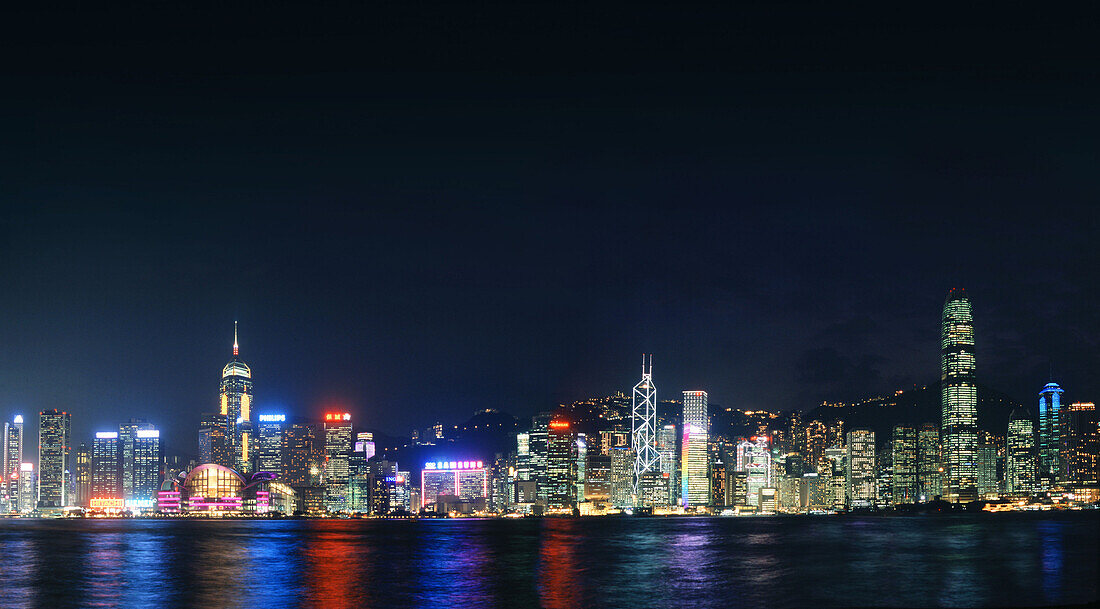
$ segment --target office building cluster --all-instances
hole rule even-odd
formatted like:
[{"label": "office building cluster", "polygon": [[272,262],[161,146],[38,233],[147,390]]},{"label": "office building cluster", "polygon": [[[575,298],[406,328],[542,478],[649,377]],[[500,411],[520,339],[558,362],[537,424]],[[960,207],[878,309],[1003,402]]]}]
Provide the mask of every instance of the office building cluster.
[{"label": "office building cluster", "polygon": [[[0,515],[58,515],[247,516],[272,514],[318,516],[551,515],[637,513],[672,514],[720,514],[823,513],[985,502],[1000,509],[1037,509],[1100,503],[1100,424],[1094,402],[1065,400],[1063,389],[1052,380],[1039,391],[1036,409],[1015,406],[1003,431],[980,426],[972,305],[964,289],[950,290],[941,315],[940,420],[898,422],[887,427],[847,426],[840,417],[816,416],[804,421],[802,413],[715,407],[704,389],[681,390],[673,400],[659,399],[652,357],[643,357],[641,375],[631,393],[582,400],[534,415],[527,425],[488,409],[476,423],[451,430],[438,423],[414,431],[408,441],[379,450],[373,433],[354,427],[352,413],[333,410],[305,420],[280,412],[256,412],[251,368],[241,359],[235,324],[232,358],[223,368],[213,409],[200,415],[195,459],[167,453],[155,424],[136,417],[73,443],[71,412],[54,408],[37,413],[37,460],[27,453],[27,421],[19,413],[4,422],[0,460]],[[504,434],[504,447],[453,444],[457,433]],[[395,454],[414,455],[413,467],[399,467]]]}]

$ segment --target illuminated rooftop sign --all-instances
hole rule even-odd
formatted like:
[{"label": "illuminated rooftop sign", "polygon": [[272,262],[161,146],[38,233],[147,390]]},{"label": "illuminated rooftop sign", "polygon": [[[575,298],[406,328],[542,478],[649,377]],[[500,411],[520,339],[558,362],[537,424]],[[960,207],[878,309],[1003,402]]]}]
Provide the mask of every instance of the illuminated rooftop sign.
[{"label": "illuminated rooftop sign", "polygon": [[553,421],[548,424],[551,429],[569,429],[569,421]]},{"label": "illuminated rooftop sign", "polygon": [[14,419],[14,423],[16,424],[20,424],[24,423],[22,415],[15,415]]},{"label": "illuminated rooftop sign", "polygon": [[258,416],[259,422],[286,422],[286,414],[262,414]]},{"label": "illuminated rooftop sign", "polygon": [[25,472],[33,472],[34,468],[33,463],[23,462],[20,466],[20,471]]},{"label": "illuminated rooftop sign", "polygon": [[350,413],[330,413],[325,415],[325,421],[350,421],[351,417]]},{"label": "illuminated rooftop sign", "polygon": [[484,467],[483,461],[437,461],[435,462],[426,462],[424,468],[426,470],[466,470],[479,469]]},{"label": "illuminated rooftop sign", "polygon": [[118,432],[96,432],[95,437],[98,439],[118,439]]},{"label": "illuminated rooftop sign", "polygon": [[116,509],[120,510],[124,508],[125,500],[121,498],[91,498],[89,504],[91,509]]},{"label": "illuminated rooftop sign", "polygon": [[137,430],[136,437],[142,439],[155,438],[159,438],[160,434],[159,430]]}]

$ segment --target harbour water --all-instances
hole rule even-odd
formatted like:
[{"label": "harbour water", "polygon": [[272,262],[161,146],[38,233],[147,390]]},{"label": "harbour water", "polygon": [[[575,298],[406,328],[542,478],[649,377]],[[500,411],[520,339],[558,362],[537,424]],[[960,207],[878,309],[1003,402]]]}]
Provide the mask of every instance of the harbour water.
[{"label": "harbour water", "polygon": [[204,607],[324,607],[706,607],[991,606],[996,607],[1082,604],[1097,601],[1100,576],[1100,511],[1087,512],[885,517],[611,518],[492,520],[0,520],[0,607]]}]

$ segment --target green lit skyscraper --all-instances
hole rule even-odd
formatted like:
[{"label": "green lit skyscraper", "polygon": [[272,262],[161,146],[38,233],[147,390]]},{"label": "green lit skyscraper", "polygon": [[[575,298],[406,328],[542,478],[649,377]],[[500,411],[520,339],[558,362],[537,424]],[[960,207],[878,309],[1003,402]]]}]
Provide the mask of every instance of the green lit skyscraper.
[{"label": "green lit skyscraper", "polygon": [[948,293],[943,309],[941,343],[942,352],[941,365],[941,437],[943,445],[944,499],[951,502],[969,502],[977,499],[977,388],[975,378],[974,332],[971,305],[964,289],[953,289]]},{"label": "green lit skyscraper", "polygon": [[916,428],[899,425],[894,427],[892,441],[892,456],[891,499],[894,504],[912,504],[919,502],[918,471],[918,436]]},{"label": "green lit skyscraper", "polygon": [[1034,425],[1031,418],[1023,408],[1017,408],[1010,415],[1007,431],[1006,442],[1005,484],[1007,493],[1014,495],[1022,495],[1031,493],[1035,490],[1036,468],[1036,457],[1034,431]]}]

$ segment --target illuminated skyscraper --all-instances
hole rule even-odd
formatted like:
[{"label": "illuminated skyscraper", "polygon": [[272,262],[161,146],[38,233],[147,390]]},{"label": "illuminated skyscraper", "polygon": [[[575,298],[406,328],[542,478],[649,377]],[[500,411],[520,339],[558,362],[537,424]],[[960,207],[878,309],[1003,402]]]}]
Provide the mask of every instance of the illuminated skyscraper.
[{"label": "illuminated skyscraper", "polygon": [[34,469],[34,463],[25,462],[20,465],[19,476],[17,483],[18,504],[18,508],[21,513],[27,513],[31,512],[35,509],[37,492],[37,478]]},{"label": "illuminated skyscraper", "polygon": [[576,433],[576,438],[574,443],[575,447],[573,454],[574,458],[574,474],[575,482],[574,503],[584,501],[586,496],[587,466],[587,437],[585,433]]},{"label": "illuminated skyscraper", "polygon": [[75,505],[86,508],[89,507],[89,501],[92,496],[91,492],[92,486],[92,448],[85,443],[81,443],[76,450],[75,455],[74,482]]},{"label": "illuminated skyscraper", "polygon": [[237,337],[237,324],[235,321],[234,330],[233,358],[223,369],[220,390],[220,408],[219,413],[225,417],[227,442],[232,463],[232,467],[242,474],[249,474],[255,472],[255,441],[251,413],[251,406],[253,391],[250,368],[239,359],[239,349]]},{"label": "illuminated skyscraper", "polygon": [[826,465],[824,452],[827,447],[827,428],[823,422],[815,420],[807,423],[803,429],[805,451],[804,460],[809,463],[809,467],[811,471],[820,472],[822,468]]},{"label": "illuminated skyscraper", "polygon": [[202,413],[200,417],[199,436],[200,463],[212,463],[232,468],[236,465],[230,451],[227,422],[227,416],[220,413]]},{"label": "illuminated skyscraper", "polygon": [[0,494],[5,494],[9,499],[9,505],[17,505],[19,500],[18,477],[19,469],[23,461],[23,434],[24,424],[22,415],[16,415],[11,423],[5,422],[3,430],[3,443],[0,447],[1,454],[0,459]]},{"label": "illuminated skyscraper", "polygon": [[742,440],[737,446],[735,471],[745,472],[746,496],[746,504],[751,506],[759,504],[759,494],[761,489],[776,486],[772,474],[772,455],[767,436],[758,436],[748,440]]},{"label": "illuminated skyscraper", "polygon": [[570,422],[562,418],[554,418],[548,424],[547,472],[547,507],[551,509],[561,509],[572,508],[575,495],[575,478],[574,469],[576,457],[575,452],[576,448],[575,437],[571,430]]},{"label": "illuminated skyscraper", "polygon": [[1062,442],[1062,407],[1060,402],[1063,391],[1057,383],[1052,382],[1047,384],[1039,394],[1039,402],[1038,407],[1039,417],[1038,475],[1041,482],[1048,488],[1052,484],[1060,481],[1064,478],[1060,461]]},{"label": "illuminated skyscraper", "polygon": [[311,484],[310,465],[313,458],[316,439],[316,434],[313,426],[302,423],[293,423],[284,429],[283,438],[283,460],[282,464],[283,480],[293,487],[304,487]]},{"label": "illuminated skyscraper", "polygon": [[682,489],[681,499],[684,506],[706,506],[710,500],[708,467],[709,461],[707,451],[709,420],[707,412],[708,396],[705,391],[683,391],[683,424],[681,485]]},{"label": "illuminated skyscraper", "polygon": [[517,434],[517,469],[516,476],[517,480],[523,480],[525,481],[532,480],[530,445],[530,434],[526,432],[521,432]]},{"label": "illuminated skyscraper", "polygon": [[161,481],[161,454],[160,431],[149,425],[144,429],[138,429],[134,432],[132,476],[133,484],[131,494],[126,498],[129,506],[153,507]]},{"label": "illuminated skyscraper", "polygon": [[610,483],[611,505],[621,508],[633,506],[632,489],[633,465],[634,461],[633,452],[628,446],[617,446],[610,449],[611,464],[610,477]]},{"label": "illuminated skyscraper", "polygon": [[871,507],[877,498],[875,474],[875,433],[869,429],[857,428],[849,431],[847,435],[847,443],[846,494],[850,508]]},{"label": "illuminated skyscraper", "polygon": [[876,502],[877,507],[884,508],[894,503],[892,494],[893,490],[893,439],[887,440],[883,448],[876,452],[875,461],[875,474]]},{"label": "illuminated skyscraper", "polygon": [[943,474],[941,456],[942,447],[940,441],[940,433],[937,426],[929,423],[921,426],[918,432],[918,481],[920,501],[925,502],[932,501],[942,496],[942,484]]},{"label": "illuminated skyscraper", "polygon": [[92,484],[91,495],[93,499],[121,499],[121,481],[119,447],[119,432],[109,431],[111,432],[97,432],[93,441],[92,458]]},{"label": "illuminated skyscraper", "polygon": [[1016,495],[1029,494],[1035,490],[1036,480],[1036,457],[1034,423],[1026,410],[1021,407],[1014,410],[1010,415],[1006,437],[1006,452],[1005,481],[1007,493]]},{"label": "illuminated skyscraper", "polygon": [[121,468],[120,472],[121,488],[121,496],[127,500],[134,499],[135,464],[134,447],[137,431],[142,430],[153,430],[153,425],[144,420],[131,418],[128,422],[119,426],[119,447]]},{"label": "illuminated skyscraper", "polygon": [[258,471],[270,472],[282,477],[283,447],[283,430],[287,417],[283,414],[260,414],[258,418]]},{"label": "illuminated skyscraper", "polygon": [[997,458],[999,439],[993,436],[983,429],[979,434],[977,466],[977,489],[980,498],[997,495],[1000,491],[997,475]]},{"label": "illuminated skyscraper", "polygon": [[918,469],[918,434],[915,428],[900,425],[894,427],[892,442],[892,482],[891,499],[894,504],[911,504],[919,502]]},{"label": "illuminated skyscraper", "polygon": [[977,390],[975,378],[974,334],[971,304],[964,289],[952,289],[945,300],[942,319],[941,393],[943,460],[945,487],[943,491],[944,499],[951,502],[969,502],[977,499]]},{"label": "illuminated skyscraper", "polygon": [[1062,456],[1061,460],[1066,482],[1075,485],[1097,486],[1100,475],[1100,425],[1095,404],[1090,402],[1075,402],[1065,408],[1062,413],[1063,427]]},{"label": "illuminated skyscraper", "polygon": [[347,511],[349,473],[349,460],[352,447],[352,428],[351,415],[347,413],[327,413],[325,417],[324,425],[325,439],[325,464],[324,471],[326,507],[330,512]]},{"label": "illuminated skyscraper", "polygon": [[641,484],[645,474],[658,472],[660,467],[660,457],[656,448],[657,421],[656,416],[656,389],[652,379],[652,355],[647,369],[643,355],[642,378],[633,388],[631,447],[635,457],[633,472],[633,494],[638,505],[646,504],[642,499]]},{"label": "illuminated skyscraper", "polygon": [[528,460],[530,468],[530,479],[536,482],[537,500],[545,505],[548,501],[548,489],[549,491],[547,465],[548,443],[549,423],[552,415],[544,412],[532,417],[532,426],[528,434]]},{"label": "illuminated skyscraper", "polygon": [[46,508],[61,508],[66,506],[69,499],[68,492],[69,474],[69,460],[71,449],[71,415],[64,411],[54,409],[40,412],[39,429],[38,507]]},{"label": "illuminated skyscraper", "polygon": [[660,458],[660,470],[666,481],[667,490],[663,505],[668,506],[676,504],[679,496],[679,485],[677,481],[678,475],[676,441],[676,425],[663,425],[658,431],[656,445]]}]

